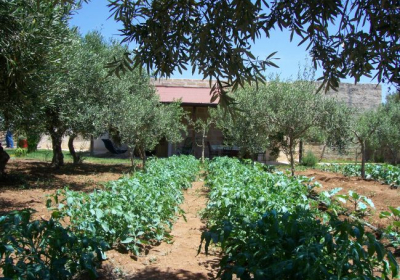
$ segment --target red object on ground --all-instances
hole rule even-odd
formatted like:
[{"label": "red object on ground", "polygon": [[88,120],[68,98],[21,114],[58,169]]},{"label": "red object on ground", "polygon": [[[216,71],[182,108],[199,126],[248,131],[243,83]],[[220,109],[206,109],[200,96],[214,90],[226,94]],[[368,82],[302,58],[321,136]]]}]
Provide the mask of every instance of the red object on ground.
[{"label": "red object on ground", "polygon": [[18,147],[23,148],[28,148],[28,146],[27,139],[20,139],[18,142]]}]

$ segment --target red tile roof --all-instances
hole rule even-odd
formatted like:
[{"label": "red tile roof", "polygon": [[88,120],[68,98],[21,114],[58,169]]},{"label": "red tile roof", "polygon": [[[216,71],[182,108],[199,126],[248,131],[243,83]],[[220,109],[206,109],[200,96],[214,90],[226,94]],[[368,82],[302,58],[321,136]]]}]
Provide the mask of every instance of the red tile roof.
[{"label": "red tile roof", "polygon": [[160,101],[167,103],[180,99],[183,104],[203,104],[205,105],[218,104],[218,98],[215,102],[211,102],[210,88],[206,87],[195,87],[173,86],[166,86],[156,85],[156,89],[160,96]]}]

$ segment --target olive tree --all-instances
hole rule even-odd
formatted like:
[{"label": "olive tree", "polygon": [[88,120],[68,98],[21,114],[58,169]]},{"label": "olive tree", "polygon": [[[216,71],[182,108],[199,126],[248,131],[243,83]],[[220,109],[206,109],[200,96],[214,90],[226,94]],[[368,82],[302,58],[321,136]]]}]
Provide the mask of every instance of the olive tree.
[{"label": "olive tree", "polygon": [[[137,1],[115,0],[110,2],[109,6],[114,19],[124,24],[121,30],[124,42],[135,42],[138,48],[133,51],[133,65],[140,67],[145,66],[149,72],[154,71],[157,76],[170,76],[176,71],[180,72],[191,66],[193,73],[197,71],[210,80],[217,80],[220,88],[215,94],[220,95],[223,101],[226,96],[225,85],[235,89],[239,86],[243,86],[245,82],[264,81],[262,73],[268,66],[276,66],[273,61],[275,53],[259,58],[252,53],[251,46],[259,38],[269,38],[273,41],[272,30],[277,29],[289,31],[291,40],[295,37],[299,38],[300,44],[305,44],[313,59],[314,67],[321,66],[323,71],[321,87],[326,85],[327,89],[338,87],[340,79],[351,76],[357,83],[362,76],[376,77],[379,82],[384,81],[399,85],[400,79],[398,43],[400,39],[400,7],[397,1],[361,0],[336,0],[325,2],[310,0],[271,0],[237,1],[230,0],[214,1],[175,1],[151,0]],[[123,66],[126,60],[122,59],[113,66]]]},{"label": "olive tree", "polygon": [[301,80],[292,81],[290,80],[283,81],[276,77],[271,79],[266,83],[251,87],[246,87],[235,92],[235,100],[237,108],[237,113],[232,116],[226,116],[218,118],[217,124],[234,144],[253,154],[275,146],[278,146],[288,158],[290,162],[292,175],[294,175],[295,165],[295,157],[296,149],[302,139],[306,138],[313,129],[324,129],[328,126],[331,126],[331,130],[326,130],[326,134],[331,134],[338,131],[338,127],[343,122],[343,118],[334,116],[339,106],[334,100],[328,99],[323,94],[316,94],[316,85],[313,81]]},{"label": "olive tree", "polygon": [[381,122],[380,116],[381,108],[373,109],[360,112],[355,111],[353,114],[352,121],[349,129],[354,136],[355,143],[359,144],[361,148],[361,154],[362,158],[361,163],[361,177],[365,180],[365,175],[366,151],[367,145],[372,141],[374,136],[377,132],[379,126]]},{"label": "olive tree", "polygon": [[184,114],[183,109],[178,102],[170,104],[161,104],[154,87],[150,85],[149,77],[138,72],[134,70],[134,80],[131,76],[121,75],[121,79],[113,76],[112,86],[108,95],[109,103],[102,110],[102,114],[101,123],[105,129],[110,128],[118,135],[120,143],[126,144],[129,148],[132,164],[134,165],[133,159],[135,149],[139,151],[143,166],[145,169],[146,157],[146,151],[151,150],[165,137],[167,141],[174,143],[180,142],[186,129],[182,122]]},{"label": "olive tree", "polygon": [[64,109],[63,120],[68,128],[64,134],[69,135],[68,147],[75,163],[80,162],[80,157],[76,152],[73,144],[74,140],[78,135],[88,140],[92,136],[97,136],[103,132],[97,130],[98,126],[96,124],[100,119],[101,108],[108,104],[109,98],[107,97],[112,79],[107,77],[106,62],[111,59],[113,55],[111,49],[113,49],[112,45],[104,40],[104,38],[97,32],[90,32],[78,40],[77,44],[66,62],[68,71],[63,75],[67,76],[64,86],[67,93],[63,99]]},{"label": "olive tree", "polygon": [[289,81],[282,82],[278,78],[268,82],[264,89],[267,101],[266,114],[265,116],[266,120],[272,128],[272,134],[280,134],[282,136],[278,142],[282,150],[289,159],[291,167],[292,176],[294,175],[295,167],[295,150],[298,145],[300,140],[309,132],[311,128],[318,126],[321,122],[326,112],[325,104],[324,100],[320,94],[315,94],[315,84],[311,81],[298,80],[293,82]]},{"label": "olive tree", "polygon": [[346,150],[351,142],[352,136],[350,129],[352,114],[352,109],[346,105],[337,100],[333,99],[325,99],[326,104],[325,105],[328,109],[329,114],[324,114],[322,119],[319,125],[312,128],[310,130],[304,138],[305,142],[314,142],[319,143],[323,145],[323,149],[319,160],[321,161],[323,159],[326,147],[330,147],[335,149],[340,152],[342,152]]},{"label": "olive tree", "polygon": [[391,156],[391,160],[394,164],[398,164],[398,158],[400,151],[400,104],[399,99],[397,94],[392,94],[387,97],[386,103],[382,105],[382,109],[379,118],[380,122],[377,131],[375,139],[376,146],[380,147],[385,152]]},{"label": "olive tree", "polygon": [[240,147],[239,155],[243,157],[249,157],[254,158],[256,154],[264,151],[270,147],[270,140],[271,128],[265,118],[265,114],[267,106],[267,100],[263,90],[264,86],[260,86],[259,88],[247,86],[236,91],[234,96],[236,104],[230,107],[234,109],[232,112],[227,111],[223,106],[219,106],[212,114],[217,127],[221,130],[224,136],[224,140],[225,144]]},{"label": "olive tree", "polygon": [[[71,44],[71,32],[68,26],[68,18],[76,6],[68,3],[54,3],[49,1],[13,0],[11,1],[0,1],[2,20],[6,18],[6,23],[0,27],[1,38],[0,43],[0,91],[2,95],[3,101],[0,105],[0,109],[5,121],[8,125],[12,124],[15,128],[24,130],[28,136],[38,136],[39,132],[46,130],[52,135],[53,148],[54,154],[52,164],[58,167],[62,160],[62,154],[58,139],[64,130],[58,117],[58,110],[53,93],[57,83],[55,77],[62,75],[64,70],[63,59],[65,51]],[[47,122],[50,118],[53,122]]]}]

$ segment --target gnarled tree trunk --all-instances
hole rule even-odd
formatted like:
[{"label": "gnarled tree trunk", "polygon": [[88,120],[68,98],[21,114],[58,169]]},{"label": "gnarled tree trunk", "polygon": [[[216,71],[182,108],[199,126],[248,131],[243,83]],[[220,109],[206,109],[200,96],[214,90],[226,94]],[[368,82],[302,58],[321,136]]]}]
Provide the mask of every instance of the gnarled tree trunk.
[{"label": "gnarled tree trunk", "polygon": [[299,145],[299,163],[301,163],[303,158],[303,142],[304,141],[300,140]]},{"label": "gnarled tree trunk", "polygon": [[74,165],[79,164],[81,159],[80,157],[76,152],[73,145],[74,139],[78,136],[75,134],[71,134],[68,141],[68,146],[70,153],[73,158],[73,163]]},{"label": "gnarled tree trunk", "polygon": [[66,130],[63,125],[59,118],[59,117],[58,113],[54,110],[50,109],[46,111],[47,119],[47,130],[51,138],[52,142],[53,152],[53,156],[51,164],[53,167],[58,168],[64,165],[64,157],[62,151],[62,138]]},{"label": "gnarled tree trunk", "polygon": [[64,133],[63,133],[56,131],[51,131],[50,134],[52,140],[53,152],[53,156],[51,165],[56,168],[58,168],[64,165],[64,157],[62,151],[62,138]]},{"label": "gnarled tree trunk", "polygon": [[295,172],[295,168],[294,151],[294,144],[292,138],[290,138],[289,143],[289,152],[290,156],[291,172],[291,176],[294,176]]},{"label": "gnarled tree trunk", "polygon": [[366,145],[365,141],[361,141],[361,153],[362,157],[361,164],[361,176],[364,180],[366,178],[365,171],[366,154]]}]

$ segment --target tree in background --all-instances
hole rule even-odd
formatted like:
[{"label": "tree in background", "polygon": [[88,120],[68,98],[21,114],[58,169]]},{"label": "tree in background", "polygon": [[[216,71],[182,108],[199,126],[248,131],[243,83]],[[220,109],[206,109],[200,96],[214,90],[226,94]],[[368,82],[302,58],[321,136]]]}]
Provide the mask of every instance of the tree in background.
[{"label": "tree in background", "polygon": [[314,142],[322,144],[323,148],[319,161],[323,159],[326,147],[329,147],[335,149],[339,152],[343,152],[347,149],[352,137],[350,130],[351,118],[352,114],[351,113],[352,109],[346,105],[336,100],[332,99],[325,99],[327,110],[330,114],[324,114],[322,120],[319,125],[310,129],[309,134],[308,132],[304,139],[307,142]]},{"label": "tree in background", "polygon": [[272,135],[280,134],[282,136],[278,142],[281,149],[290,161],[292,177],[294,175],[295,167],[295,150],[301,139],[305,137],[312,127],[320,126],[330,108],[320,94],[315,94],[315,84],[313,81],[299,80],[293,82],[289,81],[282,82],[277,78],[268,82],[264,88],[267,101],[266,113],[265,118],[272,129]]},{"label": "tree in background", "polygon": [[129,148],[132,164],[134,165],[133,159],[135,149],[138,150],[143,164],[143,168],[145,168],[146,159],[146,151],[154,149],[161,139],[165,137],[167,141],[174,143],[181,142],[183,133],[186,129],[182,122],[184,112],[179,103],[174,103],[166,105],[160,103],[158,94],[156,92],[154,87],[150,86],[149,77],[140,73],[137,71],[133,71],[134,77],[126,75],[121,75],[121,80],[116,77],[112,77],[113,81],[110,88],[108,105],[103,107],[101,113],[102,117],[100,122],[102,126],[108,128],[112,127],[115,132],[118,136],[120,143],[126,144]]},{"label": "tree in background", "polygon": [[195,144],[199,147],[201,148],[201,162],[204,163],[205,159],[205,150],[207,146],[206,140],[208,136],[208,134],[212,126],[215,125],[216,119],[215,109],[209,107],[207,111],[207,117],[203,119],[204,118],[198,118],[194,120],[188,115],[185,116],[185,119],[190,127],[197,133],[200,134],[200,137],[195,136]]},{"label": "tree in background", "polygon": [[113,58],[112,45],[106,42],[99,32],[90,32],[84,36],[86,37],[80,38],[73,50],[73,54],[68,56],[66,62],[68,70],[65,74],[64,87],[67,93],[63,99],[64,108],[63,119],[68,128],[65,134],[69,136],[68,145],[70,153],[73,157],[74,163],[80,162],[80,157],[76,152],[74,146],[74,140],[78,135],[89,140],[92,135],[97,136],[105,132],[104,127],[99,131],[97,123],[101,118],[100,114],[102,106],[106,106],[109,101],[108,94],[112,79],[107,77],[106,62]]},{"label": "tree in background", "polygon": [[234,95],[237,108],[237,113],[233,115],[223,115],[223,110],[219,108],[219,116],[216,122],[218,127],[222,129],[224,135],[231,143],[240,147],[244,153],[248,152],[253,155],[271,148],[278,146],[288,158],[290,162],[292,175],[294,175],[295,165],[295,153],[300,141],[308,136],[312,130],[325,129],[325,137],[327,142],[337,138],[333,133],[340,134],[340,125],[345,123],[345,117],[342,117],[341,108],[335,101],[315,93],[316,85],[312,80],[280,81],[279,77],[274,77],[264,84],[237,90]]},{"label": "tree in background", "polygon": [[355,143],[359,144],[361,148],[361,153],[362,157],[361,164],[361,176],[364,180],[365,178],[366,149],[368,144],[371,143],[381,121],[380,114],[382,113],[381,108],[374,110],[369,110],[361,112],[354,112],[351,121],[349,129],[354,136]]},{"label": "tree in background", "polygon": [[375,139],[375,147],[379,147],[383,149],[384,155],[390,155],[392,163],[397,164],[400,151],[400,99],[397,93],[388,96],[385,104],[382,105],[382,109],[379,118],[380,122],[377,131]]},{"label": "tree in background", "polygon": [[270,145],[269,137],[271,133],[271,128],[265,118],[265,114],[267,105],[267,100],[263,90],[264,86],[260,86],[259,88],[248,86],[237,90],[234,95],[235,103],[233,112],[231,113],[221,106],[212,112],[213,119],[215,119],[216,126],[221,130],[224,136],[224,143],[227,145],[240,147],[239,155],[242,157],[249,157],[254,158],[256,154],[265,151]]},{"label": "tree in background", "polygon": [[[0,28],[3,35],[0,40],[0,62],[1,66],[0,81],[0,89],[3,98],[0,109],[5,122],[9,125],[24,130],[30,138],[36,138],[44,130],[51,131],[53,140],[61,134],[61,130],[43,121],[50,118],[54,119],[53,125],[60,123],[56,118],[58,108],[49,104],[54,100],[50,92],[54,82],[55,75],[63,69],[62,56],[66,46],[70,45],[71,33],[68,26],[68,18],[77,6],[67,3],[55,3],[48,1],[15,0],[11,1],[0,1],[1,10],[8,22]],[[57,141],[53,141],[54,154],[52,163],[57,167],[62,160],[61,145],[57,146]]]},{"label": "tree in background", "polygon": [[[400,39],[400,8],[397,1],[360,0],[350,1],[335,0],[327,2],[321,2],[310,0],[234,1],[230,0],[216,1],[169,1],[155,0],[135,1],[118,0],[110,2],[109,6],[115,20],[123,24],[121,31],[125,42],[135,42],[138,48],[133,52],[134,65],[139,67],[146,66],[148,72],[154,71],[157,76],[171,76],[176,70],[180,72],[190,66],[193,73],[198,72],[211,81],[215,79],[220,88],[215,94],[220,96],[223,103],[227,96],[225,86],[234,89],[246,83],[265,81],[262,72],[269,66],[277,66],[272,62],[275,52],[264,58],[257,58],[251,51],[251,44],[261,37],[270,38],[272,29],[290,30],[290,39],[297,35],[301,40],[300,45],[305,43],[313,59],[314,67],[321,66],[323,71],[321,88],[326,85],[326,89],[338,87],[340,79],[351,76],[357,83],[362,76],[372,77],[376,71],[375,77],[380,81],[400,85],[400,54],[398,50],[398,43]],[[115,67],[123,66],[128,60],[123,59],[115,63]]]}]

